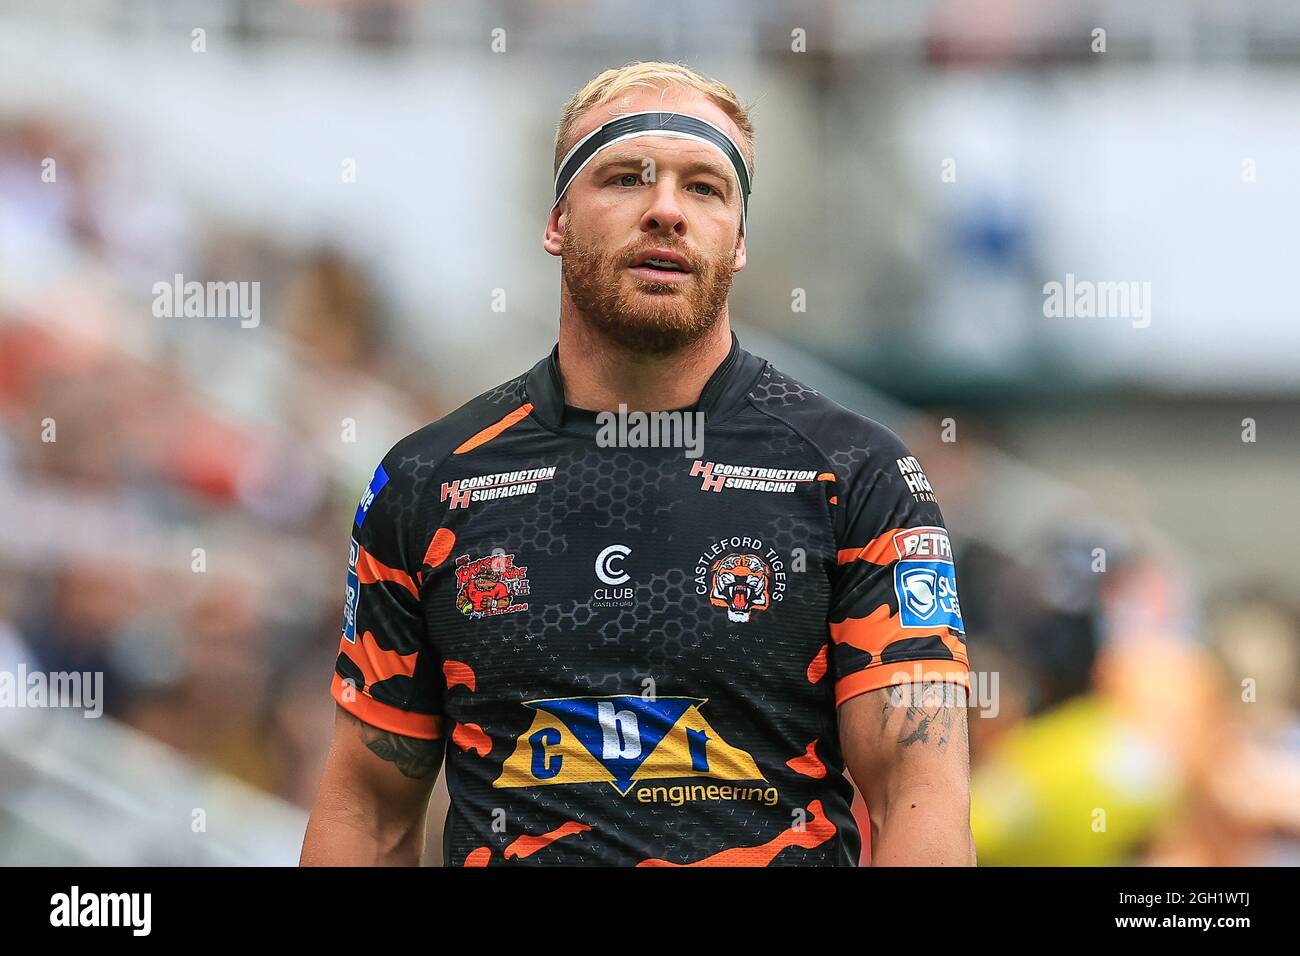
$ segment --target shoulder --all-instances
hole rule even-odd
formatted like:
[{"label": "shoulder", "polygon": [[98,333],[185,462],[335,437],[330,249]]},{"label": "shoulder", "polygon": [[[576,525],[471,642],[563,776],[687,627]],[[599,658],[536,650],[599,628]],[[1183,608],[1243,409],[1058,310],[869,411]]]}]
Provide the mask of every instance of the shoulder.
[{"label": "shoulder", "polygon": [[418,520],[419,502],[427,500],[426,490],[432,485],[441,467],[454,454],[470,445],[480,436],[513,415],[521,417],[527,413],[523,402],[525,373],[482,393],[441,418],[412,432],[396,442],[382,458],[361,498],[355,520],[358,529],[363,526],[371,512],[379,512],[378,519],[385,524],[406,525]]},{"label": "shoulder", "polygon": [[893,468],[900,459],[909,458],[911,454],[903,440],[889,427],[865,415],[847,408],[830,399],[814,388],[790,376],[768,363],[750,391],[749,400],[753,407],[773,420],[782,423],[819,451],[839,480],[845,483],[866,471],[876,471],[887,465]]},{"label": "shoulder", "polygon": [[519,418],[527,414],[524,396],[525,372],[482,393],[441,418],[409,434],[397,442],[385,456],[382,463],[391,480],[413,485],[425,485],[448,458],[470,446],[486,431],[514,417]]}]

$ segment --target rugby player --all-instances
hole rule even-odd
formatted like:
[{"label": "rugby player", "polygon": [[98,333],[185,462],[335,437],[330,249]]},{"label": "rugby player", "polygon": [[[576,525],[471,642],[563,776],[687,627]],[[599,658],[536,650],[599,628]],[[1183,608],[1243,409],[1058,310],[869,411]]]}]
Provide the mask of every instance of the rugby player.
[{"label": "rugby player", "polygon": [[[558,345],[531,369],[402,440],[383,458],[355,513],[333,696],[338,705],[333,741],[303,847],[302,864],[417,864],[431,790],[445,761],[450,802],[442,840],[445,865],[857,865],[862,839],[850,809],[855,781],[869,810],[872,864],[973,864],[966,713],[968,661],[951,548],[934,492],[920,464],[888,428],[846,410],[741,348],[731,329],[727,297],[734,274],[746,266],[746,216],[753,162],[753,127],[731,89],[673,63],[641,63],[603,72],[567,103],[555,141],[556,194],[542,245],[562,262]],[[695,457],[623,423],[610,430],[611,413],[702,425]]]}]

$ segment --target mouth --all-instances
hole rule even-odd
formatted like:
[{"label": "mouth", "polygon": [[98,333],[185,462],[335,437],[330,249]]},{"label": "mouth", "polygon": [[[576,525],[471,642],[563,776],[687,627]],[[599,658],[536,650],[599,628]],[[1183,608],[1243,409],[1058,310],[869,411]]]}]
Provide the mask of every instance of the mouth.
[{"label": "mouth", "polygon": [[661,249],[650,249],[640,252],[632,261],[628,269],[635,275],[657,282],[670,282],[683,281],[692,274],[689,262],[682,256],[669,250]]}]

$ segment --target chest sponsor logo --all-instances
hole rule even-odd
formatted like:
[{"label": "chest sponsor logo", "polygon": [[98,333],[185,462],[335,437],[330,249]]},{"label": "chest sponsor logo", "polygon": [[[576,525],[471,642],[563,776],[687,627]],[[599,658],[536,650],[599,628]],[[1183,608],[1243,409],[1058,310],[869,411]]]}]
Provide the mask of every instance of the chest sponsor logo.
[{"label": "chest sponsor logo", "polygon": [[707,699],[688,697],[661,697],[649,699],[634,695],[535,700],[523,704],[535,712],[530,728],[520,737],[492,787],[515,788],[563,784],[608,783],[624,796],[639,782],[670,778],[713,778],[721,780],[765,780],[751,754],[726,742],[700,713]]},{"label": "chest sponsor logo", "polygon": [[597,579],[605,586],[596,588],[592,594],[593,604],[598,607],[630,607],[634,604],[635,586],[625,586],[631,579],[631,575],[624,570],[624,561],[631,553],[631,548],[622,544],[612,544],[602,549],[595,559],[594,570]]},{"label": "chest sponsor logo", "polygon": [[494,554],[478,558],[463,555],[456,558],[455,569],[457,588],[456,609],[472,619],[524,611],[529,608],[529,603],[518,599],[529,596],[530,590],[526,567],[514,565],[514,554]]},{"label": "chest sponsor logo", "polygon": [[720,493],[725,489],[758,491],[772,493],[793,493],[801,483],[815,482],[819,473],[815,470],[785,469],[713,462],[694,461],[691,466],[690,476],[702,478],[701,490]]},{"label": "chest sponsor logo", "polygon": [[449,511],[466,508],[475,503],[536,493],[540,482],[554,479],[557,466],[542,467],[459,478],[441,485],[441,501],[448,504]]},{"label": "chest sponsor logo", "polygon": [[950,541],[946,530],[940,527],[922,527],[902,531],[895,535],[893,544],[900,559],[894,566],[894,586],[899,605],[901,627],[932,629],[947,626],[959,632],[965,631],[959,603]]},{"label": "chest sponsor logo", "polygon": [[746,536],[732,536],[716,543],[698,558],[695,573],[696,591],[702,597],[706,597],[712,605],[726,610],[728,620],[741,623],[749,621],[753,613],[769,610],[773,603],[783,600],[786,584],[785,564],[779,553],[765,546],[761,538]]}]

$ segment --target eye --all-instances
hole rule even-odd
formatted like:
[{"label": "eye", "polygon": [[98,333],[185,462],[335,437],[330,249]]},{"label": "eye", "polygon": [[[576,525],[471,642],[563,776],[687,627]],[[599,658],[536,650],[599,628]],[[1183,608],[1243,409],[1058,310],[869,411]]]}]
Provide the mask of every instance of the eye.
[{"label": "eye", "polygon": [[707,191],[700,193],[702,195],[711,195],[713,196],[720,195],[719,191],[711,185],[706,183],[695,183],[690,185],[687,189],[696,189],[697,187]]},{"label": "eye", "polygon": [[636,174],[630,173],[625,173],[616,178],[616,182],[621,185],[626,186],[637,186],[641,181],[641,177]]}]

